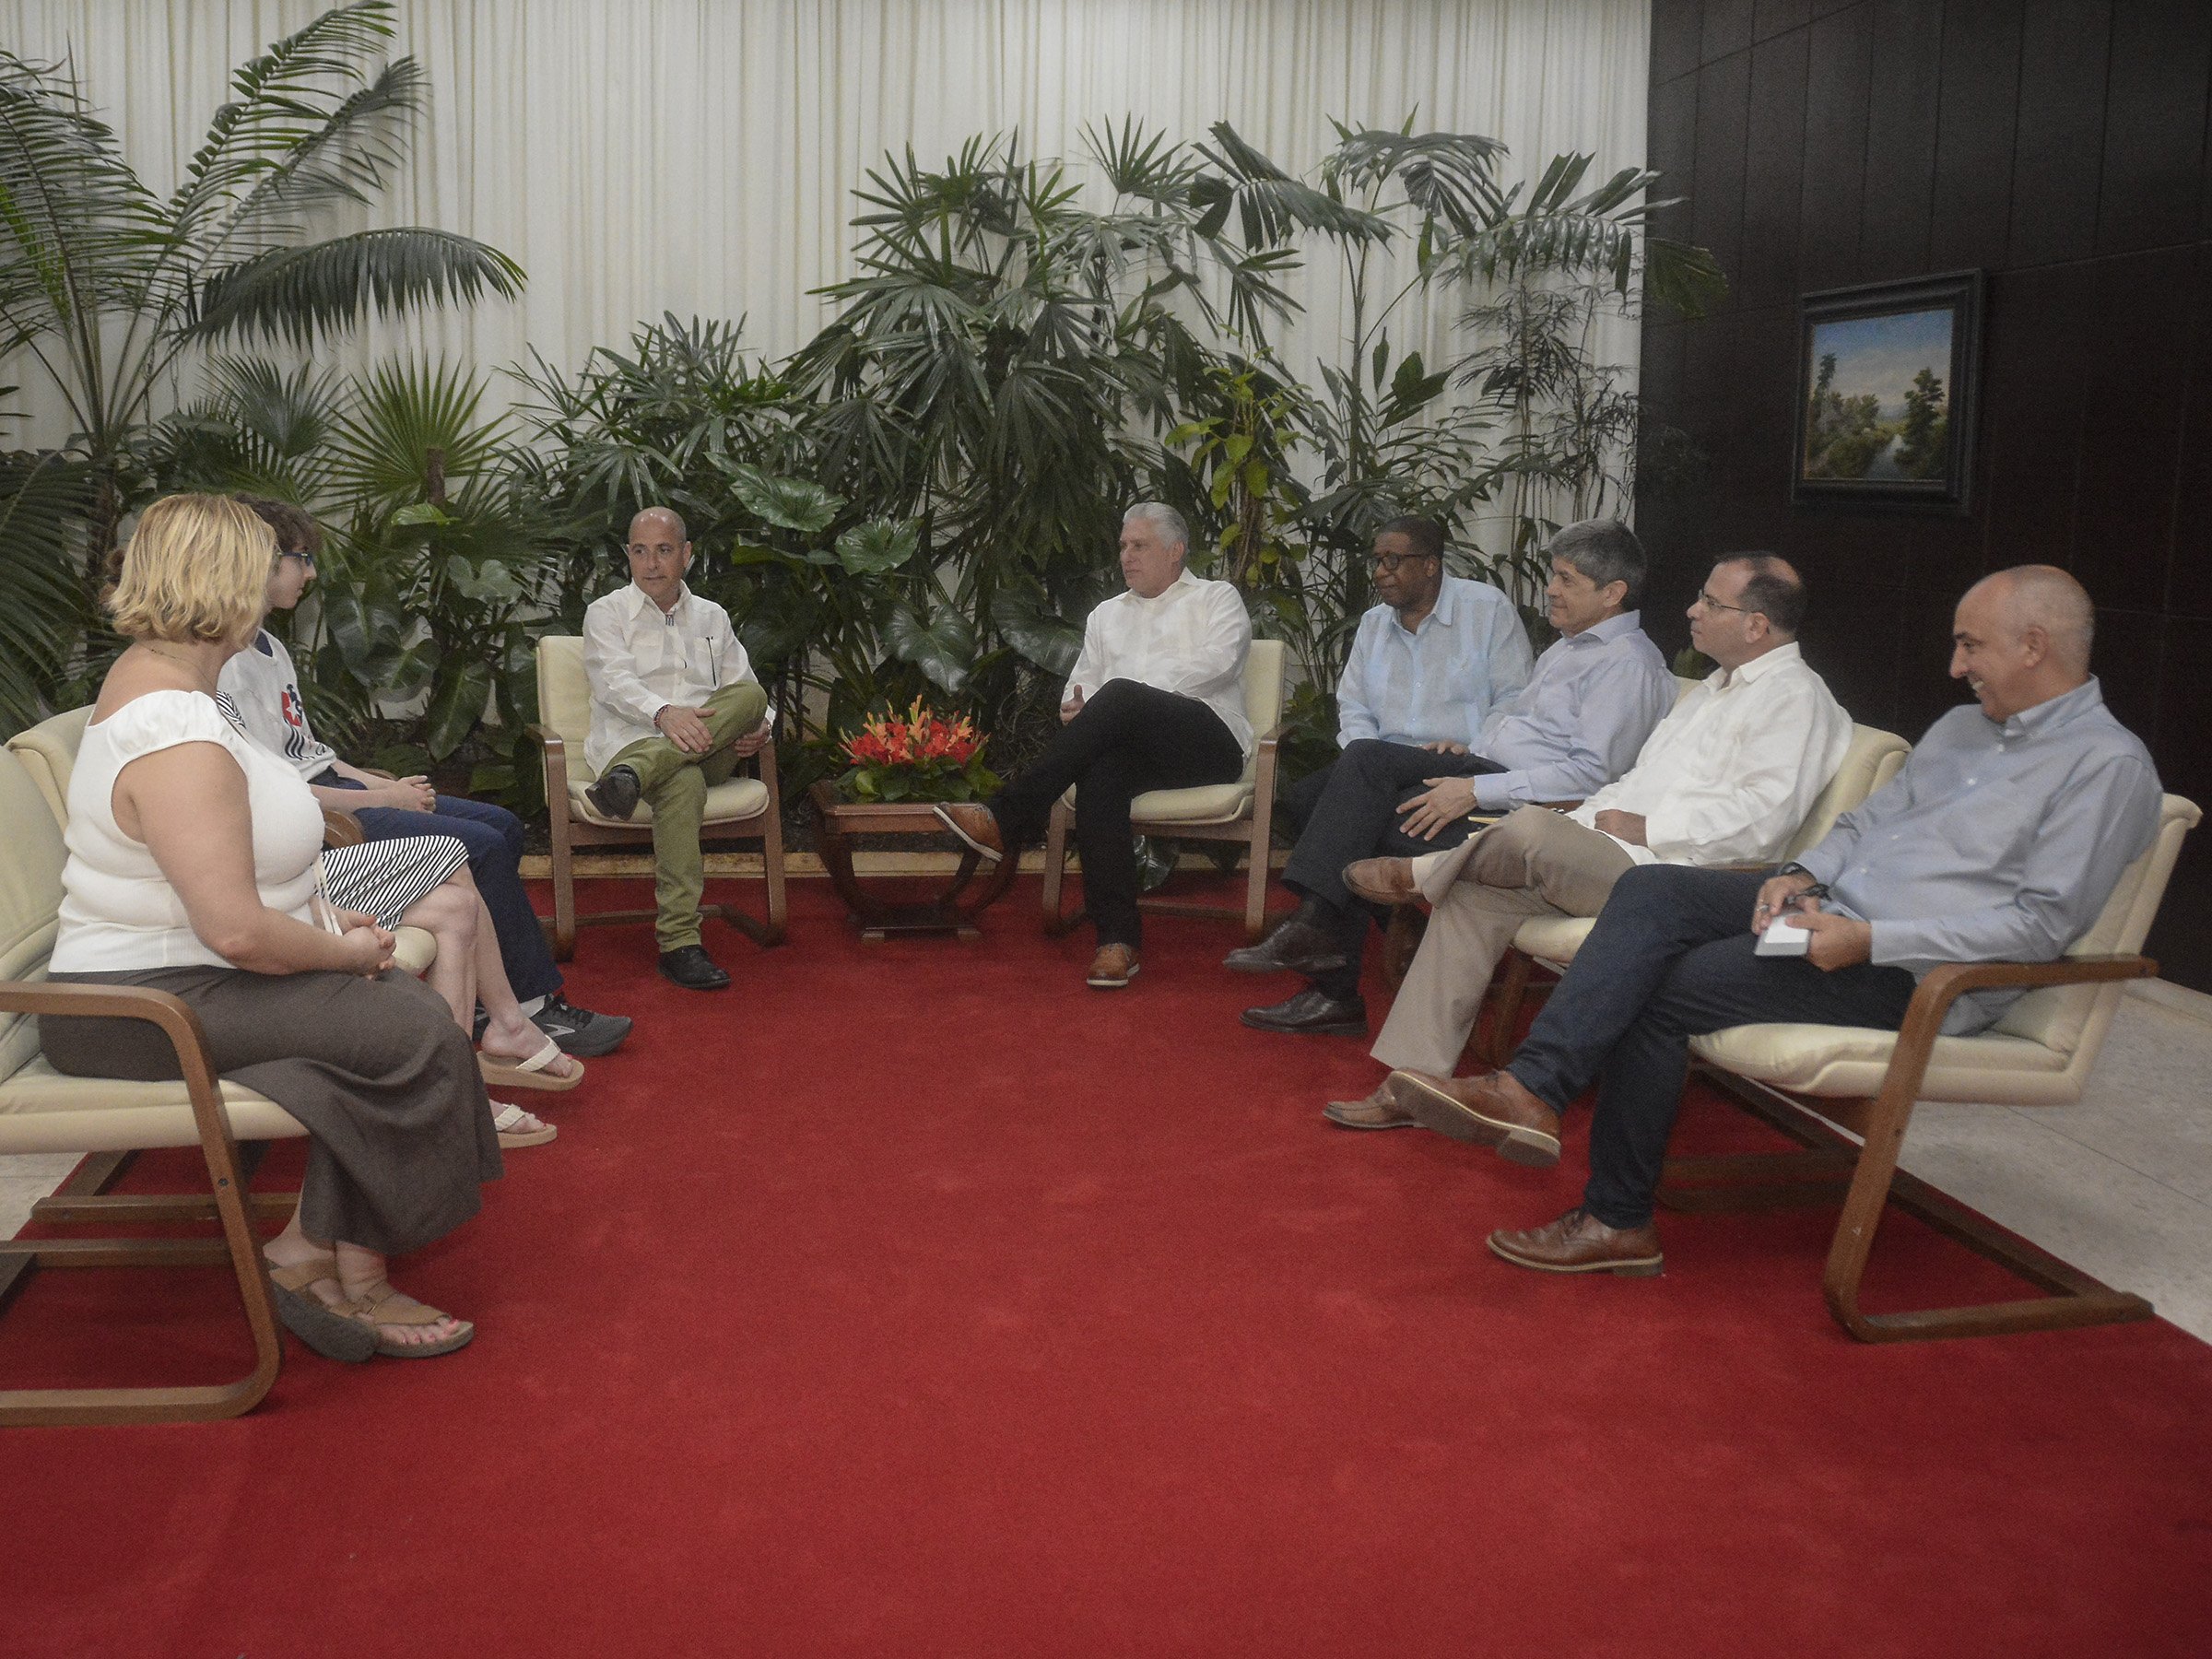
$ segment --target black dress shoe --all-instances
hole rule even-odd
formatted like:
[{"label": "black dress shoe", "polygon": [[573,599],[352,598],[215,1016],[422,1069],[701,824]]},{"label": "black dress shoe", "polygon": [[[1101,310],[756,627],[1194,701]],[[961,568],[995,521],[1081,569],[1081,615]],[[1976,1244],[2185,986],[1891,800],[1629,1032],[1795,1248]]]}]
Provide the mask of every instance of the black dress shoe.
[{"label": "black dress shoe", "polygon": [[585,790],[585,797],[594,810],[603,816],[619,821],[625,821],[631,818],[641,794],[641,784],[635,771],[628,766],[617,766]]},{"label": "black dress shoe", "polygon": [[1362,998],[1336,999],[1312,986],[1277,1005],[1246,1009],[1241,1016],[1242,1023],[1258,1030],[1288,1033],[1364,1036],[1367,1031],[1367,1013]]},{"label": "black dress shoe", "polygon": [[1260,943],[1231,951],[1224,959],[1224,966],[1240,972],[1257,973],[1289,971],[1313,976],[1344,967],[1347,958],[1333,935],[1294,914]]},{"label": "black dress shoe", "polygon": [[720,990],[731,984],[730,975],[714,962],[701,946],[693,945],[661,953],[658,959],[659,972],[680,987],[700,991]]}]

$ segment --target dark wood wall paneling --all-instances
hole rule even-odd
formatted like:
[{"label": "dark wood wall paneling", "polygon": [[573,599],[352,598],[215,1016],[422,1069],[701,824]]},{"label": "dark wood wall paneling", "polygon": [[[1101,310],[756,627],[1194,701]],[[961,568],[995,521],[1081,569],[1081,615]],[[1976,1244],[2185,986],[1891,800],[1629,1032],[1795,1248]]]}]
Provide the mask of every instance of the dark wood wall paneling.
[{"label": "dark wood wall paneling", "polygon": [[[2036,559],[2073,570],[2100,607],[2099,670],[2113,710],[2149,743],[2169,787],[2212,807],[2212,7],[2203,0],[1653,0],[1649,157],[1686,203],[1660,216],[1660,228],[1712,248],[1732,278],[1729,302],[1706,320],[1646,317],[1641,375],[1652,414],[1691,433],[1707,455],[1701,478],[1673,497],[1646,496],[1638,513],[1656,566],[1646,618],[1668,651],[1688,642],[1682,612],[1716,552],[1755,547],[1782,551],[1804,569],[1816,598],[1806,650],[1857,718],[1914,735],[1961,695],[1946,675],[1951,604],[1985,571]],[[1924,517],[1790,508],[1786,482],[1795,393],[1795,300],[1804,291],[1968,267],[1989,273],[1974,506],[1968,517]],[[2212,826],[2196,833],[2151,945],[2174,980],[2212,991]]]}]

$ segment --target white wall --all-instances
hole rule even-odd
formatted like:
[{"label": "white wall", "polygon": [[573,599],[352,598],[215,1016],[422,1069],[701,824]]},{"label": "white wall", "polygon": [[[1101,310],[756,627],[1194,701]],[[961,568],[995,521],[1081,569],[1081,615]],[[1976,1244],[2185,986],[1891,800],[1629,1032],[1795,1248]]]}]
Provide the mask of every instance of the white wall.
[{"label": "white wall", "polygon": [[[413,53],[428,68],[434,89],[412,164],[376,218],[463,230],[512,254],[531,276],[524,299],[366,329],[334,353],[342,359],[424,347],[493,366],[522,360],[532,345],[563,369],[660,312],[747,318],[747,342],[775,357],[804,344],[827,315],[813,289],[848,276],[852,192],[887,148],[912,146],[926,163],[974,133],[1019,129],[1030,152],[1078,158],[1082,124],[1134,115],[1178,138],[1199,138],[1220,117],[1287,167],[1309,169],[1331,142],[1330,119],[1486,133],[1512,147],[1516,173],[1565,148],[1594,149],[1601,172],[1643,160],[1649,0],[401,0],[395,53]],[[310,0],[0,0],[0,41],[32,60],[70,55],[149,185],[166,192],[204,131],[234,65],[322,9]],[[1312,313],[1286,350],[1301,368],[1338,328],[1339,282],[1317,269],[1296,283]],[[0,371],[34,418],[0,441],[56,443],[66,426],[21,359]],[[1437,350],[1451,319],[1440,313],[1396,341]],[[1607,348],[1633,363],[1633,329],[1618,329]]]}]

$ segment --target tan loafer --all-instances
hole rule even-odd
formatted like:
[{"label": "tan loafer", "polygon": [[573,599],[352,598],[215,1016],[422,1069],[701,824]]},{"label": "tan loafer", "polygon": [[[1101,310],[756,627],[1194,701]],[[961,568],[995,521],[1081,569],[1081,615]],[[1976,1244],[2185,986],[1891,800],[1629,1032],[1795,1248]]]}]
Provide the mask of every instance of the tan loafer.
[{"label": "tan loafer", "polygon": [[1099,989],[1124,989],[1140,970],[1138,953],[1133,947],[1118,944],[1110,944],[1099,947],[1087,973],[1087,985]]}]

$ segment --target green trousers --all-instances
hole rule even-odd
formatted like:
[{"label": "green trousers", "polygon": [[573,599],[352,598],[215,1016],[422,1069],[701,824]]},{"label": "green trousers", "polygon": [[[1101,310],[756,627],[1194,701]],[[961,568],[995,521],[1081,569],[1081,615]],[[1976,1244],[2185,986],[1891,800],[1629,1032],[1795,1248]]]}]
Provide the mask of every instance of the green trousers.
[{"label": "green trousers", "polygon": [[702,705],[714,747],[706,755],[690,753],[661,735],[636,741],[615,755],[606,771],[626,765],[639,777],[642,799],[651,808],[655,865],[656,940],[663,953],[700,943],[700,906],[706,881],[700,839],[707,790],[729,779],[738,760],[727,746],[759,727],[767,709],[767,696],[759,685],[747,679],[714,691]]}]

